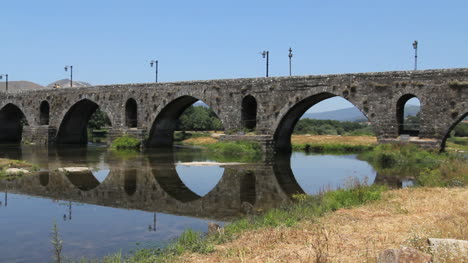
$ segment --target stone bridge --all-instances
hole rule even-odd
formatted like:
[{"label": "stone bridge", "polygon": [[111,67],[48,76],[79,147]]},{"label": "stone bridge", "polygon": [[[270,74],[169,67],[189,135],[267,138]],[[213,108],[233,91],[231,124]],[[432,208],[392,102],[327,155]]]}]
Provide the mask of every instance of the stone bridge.
[{"label": "stone bridge", "polygon": [[[290,139],[294,126],[305,111],[318,102],[336,96],[343,97],[359,109],[373,125],[379,142],[391,142],[407,140],[410,134],[410,141],[442,149],[450,130],[468,115],[468,68],[329,75],[257,78],[160,83],[110,85],[68,89],[52,89],[13,93],[0,93],[0,142],[25,142],[39,144],[82,144],[87,142],[86,125],[92,113],[98,108],[107,113],[112,123],[111,139],[124,134],[130,134],[142,140],[147,147],[172,146],[176,120],[184,110],[199,99],[211,107],[221,120],[226,134],[222,139],[229,140],[247,139],[260,141],[265,148],[277,151],[291,151]],[[403,109],[406,102],[416,96],[421,102],[419,130],[405,130],[403,123]],[[253,130],[255,135],[251,136],[244,135],[244,130]]]}]

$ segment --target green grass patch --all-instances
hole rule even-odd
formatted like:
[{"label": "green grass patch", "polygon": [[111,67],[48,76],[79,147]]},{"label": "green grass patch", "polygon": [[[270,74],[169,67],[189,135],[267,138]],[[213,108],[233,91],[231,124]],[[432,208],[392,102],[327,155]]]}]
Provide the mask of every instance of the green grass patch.
[{"label": "green grass patch", "polygon": [[418,186],[440,186],[444,187],[457,186],[466,186],[468,183],[468,163],[466,159],[463,155],[451,153],[439,153],[435,151],[426,150],[421,148],[416,145],[383,144],[377,146],[371,151],[360,154],[359,158],[369,162],[380,175],[391,176],[410,177],[415,179]]},{"label": "green grass patch", "polygon": [[9,174],[5,171],[9,168],[17,168],[24,169],[30,172],[34,172],[39,170],[39,167],[33,164],[20,160],[16,160],[6,159],[0,158],[0,179],[12,179],[20,177],[24,175],[24,173]]},{"label": "green grass patch", "polygon": [[127,136],[120,137],[116,139],[112,142],[111,147],[113,149],[139,149],[141,145],[141,141],[139,139],[129,136],[125,135]]},{"label": "green grass patch", "polygon": [[217,153],[235,156],[246,155],[260,155],[262,152],[259,143],[250,141],[233,141],[231,142],[220,142],[213,144],[207,146],[208,149],[212,151]]},{"label": "green grass patch", "polygon": [[293,151],[302,151],[307,153],[311,152],[312,153],[359,153],[372,150],[376,146],[370,145],[360,145],[340,144],[338,143],[334,144],[330,143],[324,144],[311,144],[305,143],[307,144],[292,144]]}]

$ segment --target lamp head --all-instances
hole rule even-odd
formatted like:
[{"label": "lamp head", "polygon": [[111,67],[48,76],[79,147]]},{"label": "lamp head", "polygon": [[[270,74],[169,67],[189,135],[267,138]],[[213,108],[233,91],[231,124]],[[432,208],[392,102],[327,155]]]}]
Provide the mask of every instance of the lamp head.
[{"label": "lamp head", "polygon": [[154,61],[151,61],[150,64],[151,67],[153,67],[154,63]]},{"label": "lamp head", "polygon": [[64,69],[66,72],[68,70],[68,66],[65,66]]},{"label": "lamp head", "polygon": [[418,41],[415,40],[412,45],[413,45],[413,48],[416,49],[418,45]]}]

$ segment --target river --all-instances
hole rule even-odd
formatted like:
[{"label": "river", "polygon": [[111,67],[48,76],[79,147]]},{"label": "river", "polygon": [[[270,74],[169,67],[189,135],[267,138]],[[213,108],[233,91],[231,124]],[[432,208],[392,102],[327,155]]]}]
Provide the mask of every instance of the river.
[{"label": "river", "polygon": [[[67,259],[98,258],[119,251],[125,254],[141,248],[164,246],[188,228],[206,233],[208,222],[215,222],[221,225],[248,213],[265,210],[291,202],[291,196],[298,193],[316,194],[321,191],[345,186],[353,179],[370,184],[380,180],[371,165],[353,155],[306,154],[296,151],[290,156],[267,163],[243,158],[237,158],[215,155],[191,148],[176,148],[170,151],[148,151],[144,153],[116,153],[99,144],[92,144],[87,147],[67,147],[59,149],[29,146],[0,146],[0,157],[24,160],[38,165],[40,171],[35,175],[27,175],[15,180],[0,180],[0,232],[2,236],[0,243],[0,262],[51,262],[53,258],[51,234],[55,223],[63,241],[63,254]],[[88,167],[92,170],[78,173],[58,171],[64,167]],[[221,162],[225,164],[194,165],[194,162]],[[230,165],[231,162],[243,162],[239,164]]]}]

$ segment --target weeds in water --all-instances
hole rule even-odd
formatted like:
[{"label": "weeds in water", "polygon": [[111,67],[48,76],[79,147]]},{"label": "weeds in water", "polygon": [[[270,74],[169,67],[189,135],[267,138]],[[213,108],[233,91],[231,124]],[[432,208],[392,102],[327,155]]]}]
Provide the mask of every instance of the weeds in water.
[{"label": "weeds in water", "polygon": [[60,237],[60,234],[58,230],[57,224],[54,221],[53,229],[51,240],[52,246],[53,244],[55,262],[57,263],[61,263],[62,261],[62,257],[61,253],[63,248],[63,241]]}]

